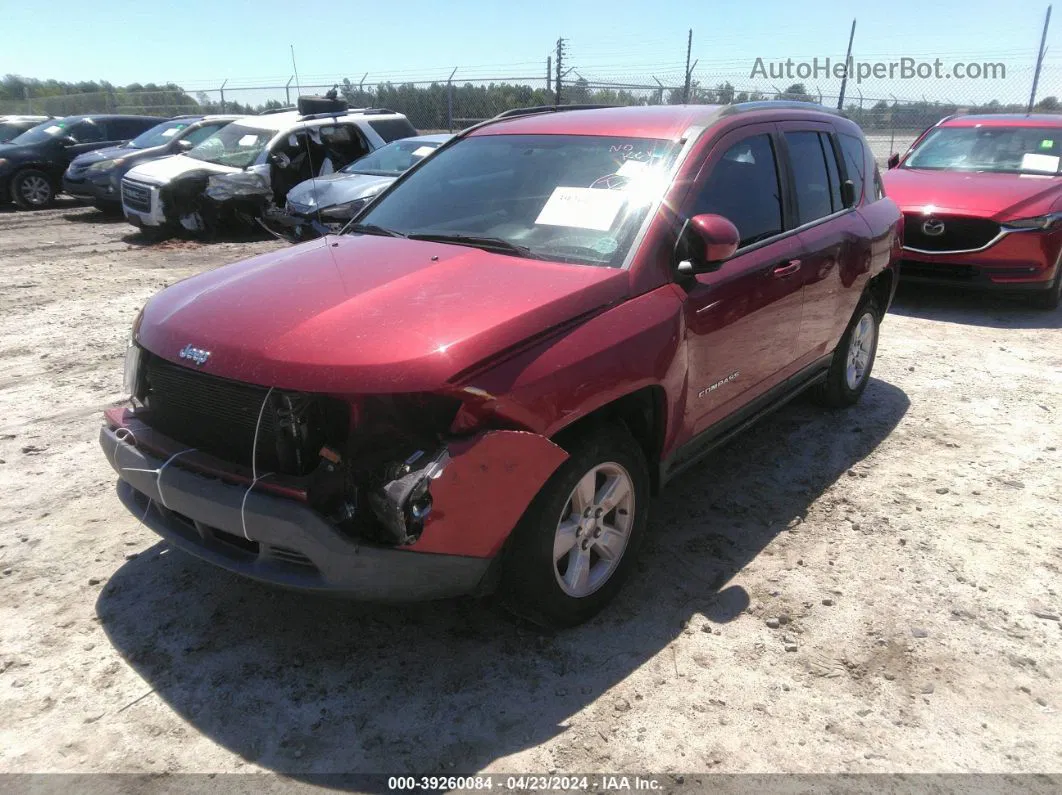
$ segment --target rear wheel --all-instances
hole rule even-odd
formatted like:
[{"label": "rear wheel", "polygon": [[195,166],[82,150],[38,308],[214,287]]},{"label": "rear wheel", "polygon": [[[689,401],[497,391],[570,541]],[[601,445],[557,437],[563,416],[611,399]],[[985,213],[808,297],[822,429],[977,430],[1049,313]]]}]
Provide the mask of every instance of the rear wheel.
[{"label": "rear wheel", "polygon": [[51,182],[45,173],[35,169],[27,169],[18,173],[12,181],[11,188],[12,198],[19,208],[29,210],[46,208],[53,203],[55,196],[55,191]]},{"label": "rear wheel", "polygon": [[1030,300],[1031,304],[1037,308],[1049,311],[1057,309],[1062,303],[1062,266],[1060,266],[1052,283],[1050,288],[1042,292],[1035,293]]},{"label": "rear wheel", "polygon": [[602,609],[616,595],[631,570],[646,525],[649,496],[649,473],[642,449],[623,427],[608,424],[581,435],[565,446],[572,454],[543,487],[517,526],[503,564],[501,588],[505,606],[518,615],[548,627],[571,627],[586,621]]},{"label": "rear wheel", "polygon": [[853,405],[859,400],[869,381],[876,355],[881,314],[873,298],[868,295],[861,300],[846,330],[834,352],[826,380],[818,393],[822,403],[832,407],[844,407]]}]

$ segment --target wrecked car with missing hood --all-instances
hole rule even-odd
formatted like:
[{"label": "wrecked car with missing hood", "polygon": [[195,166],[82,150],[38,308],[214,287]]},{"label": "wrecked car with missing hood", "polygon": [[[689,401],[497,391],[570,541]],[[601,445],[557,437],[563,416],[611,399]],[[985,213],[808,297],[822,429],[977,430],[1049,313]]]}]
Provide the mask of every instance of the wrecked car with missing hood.
[{"label": "wrecked car with missing hood", "polygon": [[333,172],[394,139],[417,134],[404,116],[385,109],[347,109],[346,102],[300,97],[300,110],[273,112],[238,119],[186,152],[134,167],[121,181],[122,210],[127,220],[149,235],[162,236],[181,231],[209,234],[228,224],[254,225],[271,206],[283,206],[289,190],[309,178]]},{"label": "wrecked car with missing hood", "polygon": [[874,157],[855,123],[806,103],[768,102],[724,106],[653,106],[599,109],[541,108],[506,114],[465,131],[403,174],[340,235],[330,235],[185,279],[150,299],[135,320],[126,358],[126,388],[133,405],[107,410],[100,440],[128,509],[174,546],[241,575],[278,585],[374,600],[428,599],[498,591],[511,611],[545,624],[563,626],[585,621],[614,597],[634,565],[652,493],[752,422],[807,389],[831,407],[854,406],[870,381],[879,326],[893,297],[902,218],[895,204],[876,189]]},{"label": "wrecked car with missing hood", "polygon": [[301,242],[326,233],[337,233],[374,198],[406,171],[451,138],[453,134],[431,134],[402,139],[393,142],[365,156],[334,173],[307,180],[288,192],[285,207],[266,215],[266,225],[291,242]]}]

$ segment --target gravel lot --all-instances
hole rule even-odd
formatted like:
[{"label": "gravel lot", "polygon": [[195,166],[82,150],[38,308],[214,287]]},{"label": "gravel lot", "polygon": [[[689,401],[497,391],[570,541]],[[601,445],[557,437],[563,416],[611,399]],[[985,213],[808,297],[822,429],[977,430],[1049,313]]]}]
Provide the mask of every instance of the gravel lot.
[{"label": "gravel lot", "polygon": [[320,772],[861,772],[1062,772],[1062,507],[1059,486],[1062,437],[1062,312],[1046,314],[1003,299],[904,290],[885,324],[874,377],[859,408],[831,415],[798,400],[673,484],[654,506],[646,555],[618,603],[590,625],[557,636],[544,636],[473,600],[388,609],[320,600],[259,587],[168,549],[119,506],[114,477],[96,443],[101,410],[119,400],[123,349],[136,310],[158,289],[197,272],[285,244],[263,240],[145,245],[128,225],[68,203],[51,211],[24,214],[0,208],[0,679],[0,772],[279,772],[295,779]]}]

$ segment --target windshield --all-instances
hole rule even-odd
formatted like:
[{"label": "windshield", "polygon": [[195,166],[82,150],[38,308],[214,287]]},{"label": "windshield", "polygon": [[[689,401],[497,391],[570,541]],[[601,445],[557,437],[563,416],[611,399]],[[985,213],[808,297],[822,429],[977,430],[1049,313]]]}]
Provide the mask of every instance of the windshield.
[{"label": "windshield", "polygon": [[1062,130],[1054,128],[979,126],[975,127],[942,127],[931,131],[906,160],[903,165],[907,168],[1018,173],[1058,174],[1062,155]]},{"label": "windshield", "polygon": [[513,252],[541,259],[609,266],[620,266],[645,215],[666,189],[679,144],[668,140],[572,135],[488,135],[468,137],[434,156],[383,197],[359,220],[358,226],[372,226],[403,235],[440,237],[461,236],[500,241]]},{"label": "windshield", "polygon": [[61,120],[48,120],[31,128],[25,132],[13,139],[11,143],[20,145],[41,143],[64,134],[66,130],[69,126],[68,122]]},{"label": "windshield", "polygon": [[167,121],[152,127],[128,143],[127,147],[139,149],[144,149],[162,146],[172,140],[176,135],[189,126],[190,121]]},{"label": "windshield", "polygon": [[364,174],[382,176],[398,176],[440,146],[441,142],[417,140],[401,140],[387,145],[363,157],[340,170],[344,173],[353,174]]},{"label": "windshield", "polygon": [[212,135],[187,153],[188,156],[202,161],[239,168],[245,168],[253,164],[264,150],[269,142],[275,135],[277,131],[259,129],[237,124],[230,124]]}]

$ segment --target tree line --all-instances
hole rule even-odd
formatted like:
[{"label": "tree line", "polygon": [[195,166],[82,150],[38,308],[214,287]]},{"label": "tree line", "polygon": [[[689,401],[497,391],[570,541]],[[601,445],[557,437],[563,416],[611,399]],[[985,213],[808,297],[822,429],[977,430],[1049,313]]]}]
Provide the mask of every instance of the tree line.
[{"label": "tree line", "polygon": [[[179,85],[146,83],[117,86],[105,81],[72,82],[29,78],[8,74],[0,82],[0,112],[63,115],[110,112],[167,115],[220,112],[249,115],[282,107],[283,103],[274,99],[259,104],[242,103],[199,92],[194,97]],[[345,78],[335,89],[354,107],[385,107],[405,114],[414,126],[422,130],[458,129],[511,108],[554,104],[553,89],[503,81],[484,84],[410,83],[383,82],[364,87]],[[959,112],[1025,113],[1025,104],[1005,104],[995,100],[981,104],[962,104],[946,102],[889,102],[881,100],[853,103],[850,97],[844,113],[867,130],[922,129],[944,116]],[[682,103],[686,87],[614,86],[594,84],[582,78],[561,85],[563,104],[649,105]],[[809,92],[804,84],[792,84],[783,91],[770,92],[738,90],[727,81],[712,86],[692,80],[687,101],[697,104],[720,104],[781,99],[835,105],[834,99]],[[1062,111],[1057,97],[1047,96],[1037,103],[1034,110],[1053,113]]]}]

